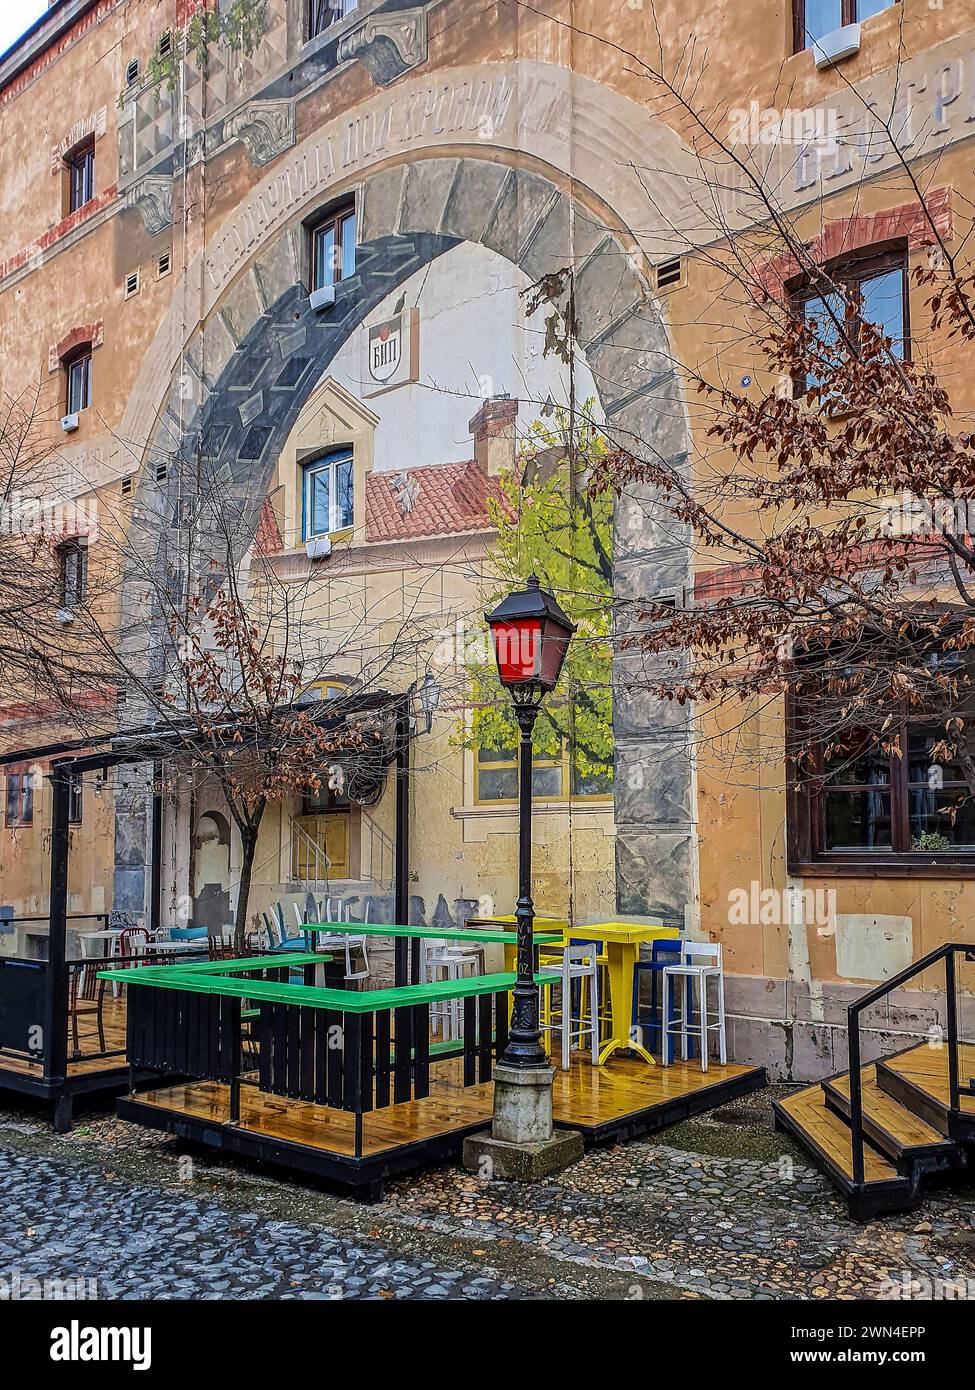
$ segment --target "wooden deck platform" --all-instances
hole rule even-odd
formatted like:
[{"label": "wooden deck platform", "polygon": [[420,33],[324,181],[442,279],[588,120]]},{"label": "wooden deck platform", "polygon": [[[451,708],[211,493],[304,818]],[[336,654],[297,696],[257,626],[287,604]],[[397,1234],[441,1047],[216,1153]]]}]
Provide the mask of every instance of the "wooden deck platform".
[{"label": "wooden deck platform", "polygon": [[[975,1097],[961,1096],[959,1113],[949,1111],[949,1064],[947,1047],[924,1042],[861,1068],[864,1172],[862,1186],[854,1180],[853,1141],[850,1125],[850,1075],[845,1071],[772,1103],[777,1122],[800,1142],[846,1198],[852,1216],[866,1221],[884,1212],[910,1209],[921,1201],[927,1184],[952,1174],[969,1172],[969,1147],[975,1140]],[[960,1043],[958,1050],[959,1074],[963,1085],[975,1071],[975,1046]]]},{"label": "wooden deck platform", "polygon": [[[254,1086],[242,1086],[240,1123],[229,1122],[229,1087],[201,1080],[120,1098],[119,1115],[198,1143],[341,1182],[376,1200],[387,1177],[431,1163],[458,1158],[466,1136],[490,1125],[493,1100],[493,1082],[464,1088],[459,1058],[433,1063],[429,1096],[367,1113],[363,1119],[362,1158],[354,1157],[354,1116],[346,1112],[259,1092]],[[608,1142],[650,1132],[765,1086],[764,1069],[713,1063],[704,1074],[695,1063],[653,1068],[638,1060],[620,1057],[597,1069],[580,1060],[556,1076],[553,1101],[556,1125],[581,1131],[587,1144]]]},{"label": "wooden deck platform", "polygon": [[[98,1041],[92,1018],[86,1015],[81,1023],[79,1041],[82,1056],[73,1060],[70,1055],[71,1039],[69,1032],[69,1052],[68,1077],[90,1076],[99,1072],[127,1067],[124,1055],[126,1045],[126,1014],[124,993],[120,998],[106,997],[104,1008],[104,1025],[106,1052],[124,1054],[106,1057],[87,1055],[98,1049]],[[25,1057],[0,1053],[0,1083],[5,1070],[24,1077],[43,1079],[43,1068],[40,1062],[33,1062]]]}]

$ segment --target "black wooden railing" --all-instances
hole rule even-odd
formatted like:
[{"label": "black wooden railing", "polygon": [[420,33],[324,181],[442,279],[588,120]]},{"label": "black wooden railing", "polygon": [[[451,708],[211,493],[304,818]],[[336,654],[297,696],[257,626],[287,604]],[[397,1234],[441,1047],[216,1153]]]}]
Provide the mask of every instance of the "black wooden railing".
[{"label": "black wooden railing", "polygon": [[[154,1070],[221,1082],[230,1086],[229,1122],[239,1123],[241,1086],[256,1086],[261,1092],[351,1112],[355,1118],[355,1157],[361,1157],[363,1116],[372,1111],[430,1095],[431,1062],[445,1050],[430,1043],[430,1002],[373,1009],[326,1007],[255,1000],[252,1009],[238,996],[132,985],[127,992],[127,1050],[133,1078],[137,1071]],[[464,1039],[457,1042],[465,1088],[488,1080],[507,1043],[509,992],[489,990],[463,999]],[[264,980],[277,971],[259,971]],[[350,991],[350,1004],[361,996]]]},{"label": "black wooden railing", "polygon": [[0,1053],[35,1062],[43,1061],[48,1003],[47,961],[19,958],[0,956]]},{"label": "black wooden railing", "polygon": [[955,966],[957,955],[969,962],[975,961],[975,947],[957,943],[948,943],[931,952],[869,992],[848,1007],[848,1019],[850,1099],[850,1126],[852,1142],[853,1185],[864,1187],[865,1171],[860,1024],[861,1013],[942,960],[945,966],[945,1010],[949,1092],[949,1131],[951,1119],[961,1113],[960,1096],[975,1096],[975,1088],[971,1078],[963,1085],[959,1079],[959,1051],[957,993]]}]

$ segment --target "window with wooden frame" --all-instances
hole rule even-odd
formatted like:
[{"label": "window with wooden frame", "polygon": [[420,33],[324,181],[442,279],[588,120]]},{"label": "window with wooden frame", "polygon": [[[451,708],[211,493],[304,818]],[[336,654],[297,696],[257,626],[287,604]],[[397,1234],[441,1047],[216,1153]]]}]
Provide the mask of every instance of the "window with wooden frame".
[{"label": "window with wooden frame", "polygon": [[[881,735],[868,729],[852,727],[827,747],[813,745],[809,763],[801,776],[789,776],[790,871],[807,871],[813,866],[903,872],[919,867],[965,865],[975,874],[975,797],[962,765],[975,755],[975,696],[969,696],[964,714],[963,744],[953,744],[946,734],[946,718],[906,708]],[[790,718],[816,718],[814,701],[803,710],[792,707]]]},{"label": "window with wooden frame", "polygon": [[312,39],[326,32],[334,23],[350,14],[357,8],[358,0],[308,0],[308,38]]},{"label": "window with wooden frame", "polygon": [[90,407],[92,398],[92,348],[90,343],[79,348],[69,357],[64,360],[65,382],[65,402],[66,414],[71,415],[80,413]]},{"label": "window with wooden frame", "polygon": [[59,592],[61,608],[69,611],[81,605],[87,596],[87,584],[88,566],[87,547],[75,542],[71,542],[58,547],[57,556],[59,571]]},{"label": "window with wooden frame", "polygon": [[33,775],[29,772],[8,774],[6,784],[6,826],[12,827],[33,825]]},{"label": "window with wooden frame", "polygon": [[[533,800],[537,802],[554,802],[572,800],[604,801],[613,797],[613,770],[610,765],[594,771],[582,772],[578,759],[570,756],[568,743],[564,743],[560,754],[552,757],[538,752],[533,757]],[[517,748],[503,749],[480,748],[475,755],[475,805],[516,804],[518,799],[519,754]]]},{"label": "window with wooden frame", "polygon": [[83,207],[95,197],[95,137],[91,137],[64,156],[66,191],[65,210],[67,216]]},{"label": "window with wooden frame", "polygon": [[354,205],[347,204],[312,227],[312,261],[313,289],[317,290],[336,284],[355,275],[356,255],[356,211]]},{"label": "window with wooden frame", "polygon": [[[893,354],[904,359],[910,359],[909,281],[907,246],[902,243],[883,247],[867,248],[853,256],[831,263],[824,268],[824,277],[844,289],[858,291],[862,298],[861,321],[871,324],[891,340]],[[823,279],[807,277],[790,287],[792,301],[808,323],[815,321],[818,341],[827,349],[839,342],[845,311],[845,298]],[[812,381],[795,383],[799,391],[807,389]]]},{"label": "window with wooden frame", "polygon": [[814,42],[847,25],[862,21],[892,6],[897,0],[793,0],[794,30],[794,50],[799,52],[812,46]]}]

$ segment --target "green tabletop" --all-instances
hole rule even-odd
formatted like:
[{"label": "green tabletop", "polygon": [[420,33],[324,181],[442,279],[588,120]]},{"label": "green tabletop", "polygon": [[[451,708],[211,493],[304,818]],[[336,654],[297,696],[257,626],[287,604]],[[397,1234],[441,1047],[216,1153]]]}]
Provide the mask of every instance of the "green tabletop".
[{"label": "green tabletop", "polygon": [[[445,1000],[510,991],[517,982],[517,973],[511,972],[368,991],[341,990],[312,986],[251,980],[240,980],[177,966],[100,970],[98,978],[140,987],[157,988],[244,998],[250,1000],[317,1008],[352,1014],[360,1014]],[[541,986],[550,986],[560,978],[552,974],[537,974],[534,981]]]},{"label": "green tabletop", "polygon": [[290,952],[281,951],[256,957],[237,959],[233,958],[220,961],[181,962],[178,967],[156,967],[160,968],[173,968],[203,974],[228,975],[244,971],[260,969],[280,969],[311,964],[323,964],[332,962],[334,957],[329,954],[317,952]]},{"label": "green tabletop", "polygon": [[[517,933],[498,930],[440,929],[418,926],[412,927],[393,925],[351,922],[304,923],[301,930],[307,933],[340,934],[487,943],[517,944]],[[562,942],[563,932],[552,933],[534,932],[535,944]]]}]

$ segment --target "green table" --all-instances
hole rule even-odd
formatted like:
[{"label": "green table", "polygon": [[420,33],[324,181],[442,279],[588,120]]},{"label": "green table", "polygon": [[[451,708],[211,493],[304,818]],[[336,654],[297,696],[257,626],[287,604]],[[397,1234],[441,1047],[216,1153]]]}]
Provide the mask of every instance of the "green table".
[{"label": "green table", "polygon": [[[351,922],[304,923],[301,930],[307,933],[336,934],[417,939],[430,939],[450,941],[507,944],[517,945],[517,932],[493,930],[445,929]],[[546,944],[562,942],[563,933],[534,933],[535,944]]]}]

